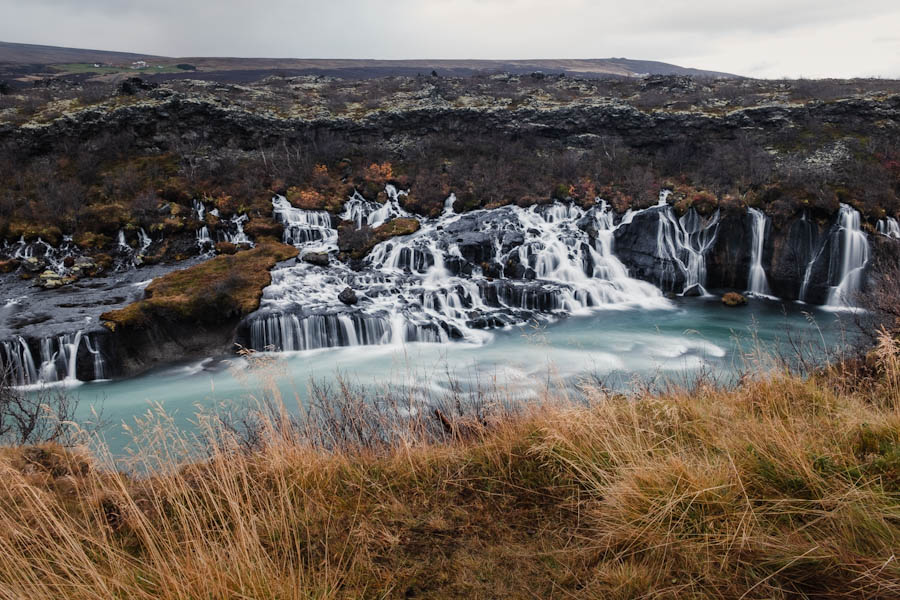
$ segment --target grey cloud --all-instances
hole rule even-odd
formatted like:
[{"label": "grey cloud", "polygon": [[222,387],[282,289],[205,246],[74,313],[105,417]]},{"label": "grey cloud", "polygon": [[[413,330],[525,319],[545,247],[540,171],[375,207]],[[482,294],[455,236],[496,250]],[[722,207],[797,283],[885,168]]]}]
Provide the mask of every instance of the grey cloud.
[{"label": "grey cloud", "polygon": [[730,3],[719,0],[648,0],[625,3],[608,0],[293,0],[75,0],[0,0],[0,14],[11,16],[0,23],[0,40],[132,51],[177,56],[200,55],[341,58],[583,58],[616,56],[684,63],[689,66],[766,76],[789,74],[900,74],[895,57],[885,57],[884,44],[892,44],[900,14],[895,1],[859,0],[854,3],[832,0],[762,0]]}]

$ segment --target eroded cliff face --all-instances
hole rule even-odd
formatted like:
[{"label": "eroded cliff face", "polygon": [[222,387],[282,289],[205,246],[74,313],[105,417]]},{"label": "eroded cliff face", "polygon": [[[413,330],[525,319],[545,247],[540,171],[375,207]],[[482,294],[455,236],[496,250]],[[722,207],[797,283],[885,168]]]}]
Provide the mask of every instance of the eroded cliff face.
[{"label": "eroded cliff face", "polygon": [[213,147],[250,151],[284,142],[310,143],[328,137],[352,144],[383,143],[394,149],[411,148],[424,136],[447,134],[461,138],[476,136],[489,132],[517,140],[530,137],[562,141],[579,148],[594,144],[597,136],[616,136],[633,148],[660,146],[683,140],[685,136],[732,139],[740,132],[761,138],[778,131],[806,126],[810,122],[839,127],[843,133],[852,134],[895,128],[900,118],[900,96],[894,95],[797,104],[785,103],[723,111],[645,111],[621,101],[590,100],[572,104],[514,108],[504,107],[456,107],[446,102],[422,102],[392,106],[388,100],[382,108],[366,110],[352,116],[311,113],[300,118],[231,105],[210,95],[191,95],[162,89],[133,104],[100,106],[71,111],[48,122],[22,124],[0,124],[0,143],[11,143],[24,152],[37,154],[66,143],[88,143],[98,136],[126,132],[134,136],[138,147],[167,150],[174,141],[209,143]]}]

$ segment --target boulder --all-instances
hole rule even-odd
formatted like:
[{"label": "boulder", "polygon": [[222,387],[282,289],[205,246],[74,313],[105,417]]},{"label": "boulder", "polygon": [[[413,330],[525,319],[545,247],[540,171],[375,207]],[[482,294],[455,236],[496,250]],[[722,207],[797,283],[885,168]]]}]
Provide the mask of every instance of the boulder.
[{"label": "boulder", "polygon": [[316,266],[327,267],[329,264],[329,256],[327,252],[306,252],[301,259],[302,261]]},{"label": "boulder", "polygon": [[21,265],[24,270],[29,273],[39,273],[43,271],[46,267],[46,261],[40,258],[34,257],[30,257],[23,259]]},{"label": "boulder", "polygon": [[739,293],[735,292],[728,292],[722,296],[721,302],[726,306],[733,307],[742,306],[747,304],[747,300],[744,296]]},{"label": "boulder", "polygon": [[704,295],[704,291],[702,287],[698,284],[693,284],[684,289],[681,296],[690,297],[700,297]]},{"label": "boulder", "polygon": [[91,276],[99,272],[100,268],[92,258],[83,256],[75,259],[73,264],[70,270],[73,276],[80,277]]},{"label": "boulder", "polygon": [[55,289],[63,286],[66,282],[63,281],[62,277],[55,272],[50,270],[46,270],[39,275],[38,286],[44,289]]},{"label": "boulder", "polygon": [[357,304],[358,298],[354,290],[347,286],[344,290],[342,290],[338,296],[339,301],[347,305],[351,306]]}]

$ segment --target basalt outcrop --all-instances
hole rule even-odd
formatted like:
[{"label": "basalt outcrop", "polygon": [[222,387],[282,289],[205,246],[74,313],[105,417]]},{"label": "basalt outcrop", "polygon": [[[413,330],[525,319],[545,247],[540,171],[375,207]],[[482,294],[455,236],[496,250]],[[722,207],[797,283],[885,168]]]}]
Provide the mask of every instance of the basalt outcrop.
[{"label": "basalt outcrop", "polygon": [[335,137],[351,144],[384,143],[395,149],[414,146],[419,138],[441,133],[461,138],[477,136],[487,131],[516,140],[532,138],[549,139],[580,147],[593,145],[598,136],[616,136],[634,148],[659,146],[678,141],[686,136],[731,139],[740,131],[763,137],[782,130],[804,126],[811,121],[839,127],[846,134],[860,134],[895,127],[900,119],[900,96],[850,98],[832,102],[785,103],[723,111],[684,111],[642,110],[624,102],[596,100],[572,105],[553,105],[515,108],[503,107],[455,107],[444,101],[418,102],[394,106],[390,104],[353,116],[312,113],[302,118],[279,115],[271,111],[256,111],[222,102],[204,95],[193,96],[168,90],[158,90],[132,104],[91,107],[66,113],[49,122],[22,125],[0,124],[0,143],[14,144],[20,151],[39,154],[68,141],[86,143],[98,136],[125,132],[134,136],[140,148],[166,150],[176,140],[246,151],[287,142],[312,142],[325,136]]}]

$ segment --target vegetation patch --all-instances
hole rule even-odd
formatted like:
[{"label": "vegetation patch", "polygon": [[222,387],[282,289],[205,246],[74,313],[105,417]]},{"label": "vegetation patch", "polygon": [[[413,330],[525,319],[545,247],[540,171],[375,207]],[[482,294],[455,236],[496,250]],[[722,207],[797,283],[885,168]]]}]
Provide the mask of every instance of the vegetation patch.
[{"label": "vegetation patch", "polygon": [[161,319],[202,323],[215,323],[241,317],[257,309],[263,288],[271,283],[269,271],[276,263],[296,256],[298,252],[294,247],[275,242],[263,241],[254,249],[230,255],[223,255],[186,269],[170,273],[153,281],[146,289],[145,298],[122,309],[105,313],[101,317],[107,327],[113,330],[146,326],[156,319]]}]

